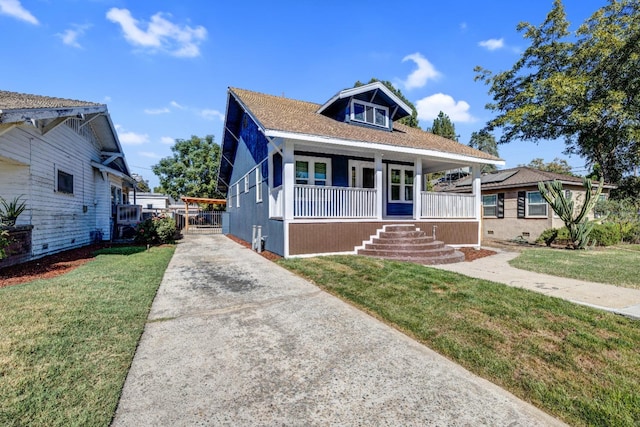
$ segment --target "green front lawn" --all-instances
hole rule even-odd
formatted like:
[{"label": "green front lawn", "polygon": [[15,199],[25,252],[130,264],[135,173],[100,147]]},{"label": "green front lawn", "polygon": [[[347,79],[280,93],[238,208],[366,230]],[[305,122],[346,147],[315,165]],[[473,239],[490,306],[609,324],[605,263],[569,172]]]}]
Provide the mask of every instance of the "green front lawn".
[{"label": "green front lawn", "polygon": [[625,245],[616,247],[588,250],[571,250],[544,248],[527,249],[516,258],[510,262],[511,266],[521,269],[563,277],[609,284],[626,287],[640,289],[640,245]]},{"label": "green front lawn", "polygon": [[173,246],[151,248],[129,247],[100,250],[95,259],[65,275],[0,289],[0,426],[107,426],[111,421],[138,342],[144,327],[150,307],[169,261],[174,251]]},{"label": "green front lawn", "polygon": [[573,425],[616,426],[638,426],[640,420],[640,322],[521,289],[418,265],[354,256],[332,256],[304,259],[281,260],[280,264],[401,330],[470,370]]}]

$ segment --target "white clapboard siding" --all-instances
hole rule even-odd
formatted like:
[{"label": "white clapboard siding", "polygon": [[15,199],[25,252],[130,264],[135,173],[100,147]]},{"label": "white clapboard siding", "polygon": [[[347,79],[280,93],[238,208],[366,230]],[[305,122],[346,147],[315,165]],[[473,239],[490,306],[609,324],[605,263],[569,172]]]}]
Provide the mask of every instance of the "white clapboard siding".
[{"label": "white clapboard siding", "polygon": [[[96,229],[101,227],[105,237],[109,237],[109,220],[111,212],[109,179],[104,177],[90,165],[90,161],[100,161],[100,151],[93,141],[88,141],[67,125],[61,125],[44,135],[40,135],[37,130],[29,126],[19,126],[0,136],[0,195],[6,198],[19,194],[26,194],[28,201],[28,212],[24,212],[18,220],[18,224],[32,224],[32,254],[35,258],[63,250],[89,244]],[[58,169],[73,175],[74,187],[73,194],[66,194],[56,191],[56,178]],[[15,163],[20,162],[22,166],[15,165],[4,167],[11,161]]]}]

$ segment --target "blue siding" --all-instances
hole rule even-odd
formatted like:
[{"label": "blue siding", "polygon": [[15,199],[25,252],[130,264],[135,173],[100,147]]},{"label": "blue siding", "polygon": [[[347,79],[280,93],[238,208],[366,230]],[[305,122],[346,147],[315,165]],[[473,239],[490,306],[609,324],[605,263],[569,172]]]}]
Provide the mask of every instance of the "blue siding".
[{"label": "blue siding", "polygon": [[408,216],[413,215],[413,203],[387,203],[387,215],[392,216]]},{"label": "blue siding", "polygon": [[[248,242],[251,242],[253,225],[258,225],[262,227],[262,235],[266,236],[265,249],[280,255],[284,255],[284,233],[282,221],[269,220],[269,211],[268,162],[264,161],[259,169],[262,176],[262,202],[256,202],[256,186],[255,169],[256,165],[266,159],[268,150],[267,140],[262,133],[258,132],[258,128],[246,113],[242,120],[240,136],[237,146],[230,182],[229,194],[233,200],[232,207],[228,208],[228,233]],[[245,193],[244,180],[240,180],[240,207],[237,206],[236,189],[235,183],[244,176],[249,171],[249,191]],[[280,181],[281,179],[281,166],[280,169]]]},{"label": "blue siding", "polygon": [[348,161],[349,159],[345,156],[332,156],[332,185],[340,187],[349,187],[349,174]]}]

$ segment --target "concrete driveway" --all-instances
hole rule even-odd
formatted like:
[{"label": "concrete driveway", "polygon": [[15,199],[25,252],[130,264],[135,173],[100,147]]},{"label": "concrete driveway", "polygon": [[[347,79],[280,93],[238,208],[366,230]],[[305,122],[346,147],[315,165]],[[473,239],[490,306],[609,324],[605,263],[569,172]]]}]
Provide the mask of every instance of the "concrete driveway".
[{"label": "concrete driveway", "polygon": [[165,274],[126,382],[113,425],[118,426],[274,426],[432,426],[523,426],[562,425],[558,421],[492,384],[472,374],[426,347],[223,236],[191,235],[181,242]]}]

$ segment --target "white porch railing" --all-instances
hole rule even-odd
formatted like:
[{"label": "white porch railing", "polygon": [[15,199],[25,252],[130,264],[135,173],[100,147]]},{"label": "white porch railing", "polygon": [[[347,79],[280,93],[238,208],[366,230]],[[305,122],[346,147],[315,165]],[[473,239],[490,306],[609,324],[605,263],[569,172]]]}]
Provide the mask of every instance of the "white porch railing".
[{"label": "white porch railing", "polygon": [[371,189],[344,187],[331,187],[300,185],[294,185],[294,217],[299,218],[376,218],[376,189]]},{"label": "white porch railing", "polygon": [[421,192],[421,201],[422,207],[421,218],[475,218],[475,195],[439,192]]},{"label": "white porch railing", "polygon": [[284,213],[283,192],[283,187],[279,186],[270,190],[270,199],[269,197],[270,205],[270,218],[282,218]]},{"label": "white porch railing", "polygon": [[118,225],[134,225],[140,222],[141,216],[142,206],[138,205],[128,205],[120,204],[116,206],[116,220]]}]

